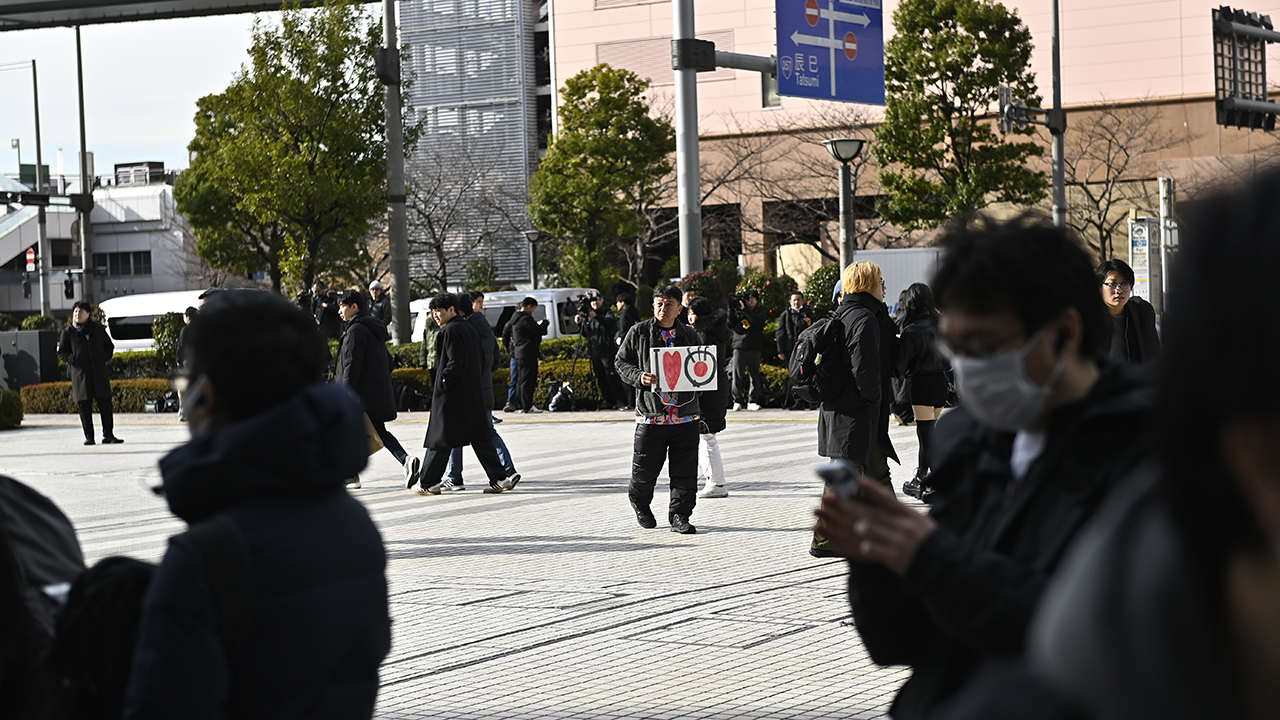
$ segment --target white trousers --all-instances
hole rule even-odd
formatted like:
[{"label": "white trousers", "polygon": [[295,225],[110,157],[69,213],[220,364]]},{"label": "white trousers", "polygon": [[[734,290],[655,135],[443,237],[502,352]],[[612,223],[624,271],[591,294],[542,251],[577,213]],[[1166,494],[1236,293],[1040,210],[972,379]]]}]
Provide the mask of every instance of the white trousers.
[{"label": "white trousers", "polygon": [[699,451],[699,479],[705,481],[706,485],[725,487],[725,481],[723,461],[716,434],[703,432],[700,436]]}]

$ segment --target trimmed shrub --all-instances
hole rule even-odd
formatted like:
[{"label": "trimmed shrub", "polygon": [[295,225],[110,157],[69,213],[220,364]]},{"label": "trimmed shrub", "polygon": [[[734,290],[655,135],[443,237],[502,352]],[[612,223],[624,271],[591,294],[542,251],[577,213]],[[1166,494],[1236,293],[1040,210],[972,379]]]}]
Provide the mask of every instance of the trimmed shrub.
[{"label": "trimmed shrub", "polygon": [[[118,351],[107,362],[108,377],[114,380],[147,379],[156,379],[167,382],[168,372],[173,354],[172,350],[168,355],[161,356],[157,350]],[[66,377],[65,369],[61,376]]]},{"label": "trimmed shrub", "polygon": [[547,393],[550,382],[557,381],[569,384],[574,394],[574,410],[591,410],[599,408],[602,403],[602,398],[593,373],[590,361],[584,358],[577,361],[567,360],[544,361],[539,363],[538,381],[534,393],[534,405],[545,410],[549,401]]},{"label": "trimmed shrub", "polygon": [[393,370],[401,368],[422,368],[421,349],[422,342],[410,342],[398,346],[388,343],[388,349],[391,354]]},{"label": "trimmed shrub", "polygon": [[0,331],[9,331],[18,329],[20,325],[16,318],[11,315],[3,313],[0,313]]},{"label": "trimmed shrub", "polygon": [[179,334],[184,326],[183,314],[178,312],[168,312],[156,317],[153,321],[152,328],[155,355],[167,368],[176,366],[176,354]]},{"label": "trimmed shrub", "polygon": [[682,278],[678,286],[684,291],[693,291],[696,295],[707,298],[714,308],[726,308],[727,299],[724,293],[718,276],[713,271],[697,271],[690,273]]},{"label": "trimmed shrub", "polygon": [[21,330],[40,330],[59,331],[61,328],[60,324],[55,318],[41,315],[32,315],[22,319],[21,326]]},{"label": "trimmed shrub", "polygon": [[0,430],[14,429],[20,426],[24,415],[23,400],[18,392],[6,389],[0,389]]},{"label": "trimmed shrub", "polygon": [[838,263],[831,263],[815,269],[808,278],[805,289],[806,300],[810,303],[811,308],[816,318],[826,317],[836,307],[831,298],[836,282],[840,280],[841,269]]},{"label": "trimmed shrub", "polygon": [[562,360],[572,360],[576,351],[581,347],[581,358],[587,358],[586,340],[576,336],[558,338],[544,339],[540,346],[540,354],[539,358],[541,362],[548,362]]},{"label": "trimmed shrub", "polygon": [[[170,382],[166,379],[132,379],[111,382],[113,410],[118,413],[144,413],[146,401],[159,398],[172,389]],[[21,390],[21,401],[25,411],[35,414],[56,413],[78,413],[78,408],[72,397],[72,386],[70,382],[55,382],[24,386]]]},{"label": "trimmed shrub", "polygon": [[432,393],[432,381],[430,371],[424,368],[398,368],[391,371],[393,387],[397,387],[406,384],[418,391],[428,394]]}]

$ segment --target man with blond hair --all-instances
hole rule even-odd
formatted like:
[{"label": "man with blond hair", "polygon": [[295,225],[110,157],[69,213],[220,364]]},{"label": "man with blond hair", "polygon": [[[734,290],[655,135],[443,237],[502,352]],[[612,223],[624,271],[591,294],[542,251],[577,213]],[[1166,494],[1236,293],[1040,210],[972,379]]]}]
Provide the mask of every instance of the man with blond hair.
[{"label": "man with blond hair", "polygon": [[[888,457],[897,459],[888,437],[887,401],[893,344],[896,337],[884,301],[885,287],[879,266],[874,263],[851,263],[843,272],[840,284],[842,296],[833,321],[840,324],[839,335],[844,347],[829,349],[823,362],[838,362],[843,369],[844,385],[832,399],[821,401],[818,428],[818,454],[824,457],[847,460],[863,472],[889,485]],[[817,557],[831,556],[825,538],[816,533],[809,553]]]}]

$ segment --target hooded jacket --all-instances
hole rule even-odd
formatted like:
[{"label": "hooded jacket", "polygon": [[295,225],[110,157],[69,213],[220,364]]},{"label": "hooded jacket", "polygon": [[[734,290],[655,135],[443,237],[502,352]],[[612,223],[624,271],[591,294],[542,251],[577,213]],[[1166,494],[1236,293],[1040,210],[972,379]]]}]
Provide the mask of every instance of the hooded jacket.
[{"label": "hooded jacket", "polygon": [[938,527],[920,543],[904,578],[879,565],[850,563],[849,596],[855,622],[872,660],[881,665],[911,665],[914,673],[894,699],[891,714],[896,720],[922,719],[966,684],[984,661],[1016,658],[1022,653],[1031,616],[1069,544],[1097,509],[1109,491],[1147,456],[1149,441],[1142,432],[1155,398],[1144,373],[1131,366],[1102,360],[1099,379],[1086,397],[1051,413],[1045,449],[1021,480],[1013,479],[1009,460],[1015,434],[993,430],[977,423],[962,407],[944,416],[936,428],[935,463],[930,482],[937,492],[930,513]]},{"label": "hooded jacket", "polygon": [[358,401],[344,385],[313,385],[293,398],[263,413],[182,445],[159,461],[164,491],[172,513],[191,524],[219,515],[227,515],[246,542],[255,589],[249,630],[236,666],[229,666],[217,628],[214,606],[201,561],[182,544],[173,542],[150,583],[144,602],[123,717],[130,719],[181,717],[188,720],[223,719],[232,704],[242,709],[237,718],[371,718],[378,689],[378,667],[391,647],[384,550],[379,532],[364,507],[345,492],[343,484],[366,466],[367,439]]},{"label": "hooded jacket", "polygon": [[394,420],[397,416],[391,379],[391,356],[385,345],[389,338],[386,326],[363,310],[347,323],[340,341],[335,380],[352,388],[360,398],[363,408],[372,420],[384,422]]}]

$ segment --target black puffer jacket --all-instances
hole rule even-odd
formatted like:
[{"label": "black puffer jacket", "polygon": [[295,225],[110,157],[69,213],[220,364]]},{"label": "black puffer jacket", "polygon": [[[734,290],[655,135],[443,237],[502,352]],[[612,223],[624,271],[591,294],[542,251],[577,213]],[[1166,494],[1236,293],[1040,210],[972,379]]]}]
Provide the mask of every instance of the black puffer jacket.
[{"label": "black puffer jacket", "polygon": [[942,372],[950,369],[949,365],[936,349],[936,343],[938,335],[938,325],[936,317],[925,314],[908,321],[902,329],[894,350],[894,376],[905,379],[921,373]]},{"label": "black puffer jacket", "polygon": [[262,414],[189,442],[159,461],[166,497],[173,514],[192,524],[225,513],[246,539],[256,591],[250,628],[236,667],[228,667],[203,564],[182,545],[173,543],[156,572],[145,598],[124,715],[126,719],[175,718],[210,720],[225,718],[229,701],[242,708],[239,718],[371,718],[379,685],[378,670],[391,645],[383,542],[366,509],[344,490],[344,483],[366,466],[367,434],[355,395],[343,385],[316,385]]},{"label": "black puffer jacket", "polygon": [[397,416],[391,379],[391,358],[386,346],[388,333],[385,325],[362,310],[355,318],[345,324],[345,328],[339,344],[336,372],[336,381],[352,388],[360,398],[363,408],[372,420],[384,422],[394,420]]},{"label": "black puffer jacket", "polygon": [[[652,367],[652,348],[665,346],[660,337],[661,329],[653,318],[632,326],[619,348],[615,358],[615,366],[619,376],[624,383],[634,387],[636,415],[647,417],[657,417],[664,414],[665,407],[659,393],[641,383],[642,372],[656,373],[660,371]],[[681,418],[700,414],[699,393],[673,393],[671,401],[679,407],[678,414]],[[696,332],[688,326],[677,321],[673,326],[676,331],[675,346],[692,346],[702,344]]]},{"label": "black puffer jacket", "polygon": [[867,650],[878,665],[912,665],[914,673],[896,697],[890,713],[897,720],[923,718],[967,683],[983,661],[1016,658],[1023,650],[1030,618],[1067,547],[1117,482],[1139,464],[1148,452],[1149,440],[1142,434],[1155,400],[1144,374],[1129,366],[1104,360],[1099,380],[1084,399],[1055,410],[1049,421],[1047,446],[1022,480],[1013,480],[1009,463],[1014,434],[988,429],[974,421],[963,407],[945,415],[937,426],[934,469],[929,483],[937,490],[930,514],[938,526],[919,546],[905,577],[900,578],[881,566],[850,563],[849,596],[854,618]]}]

